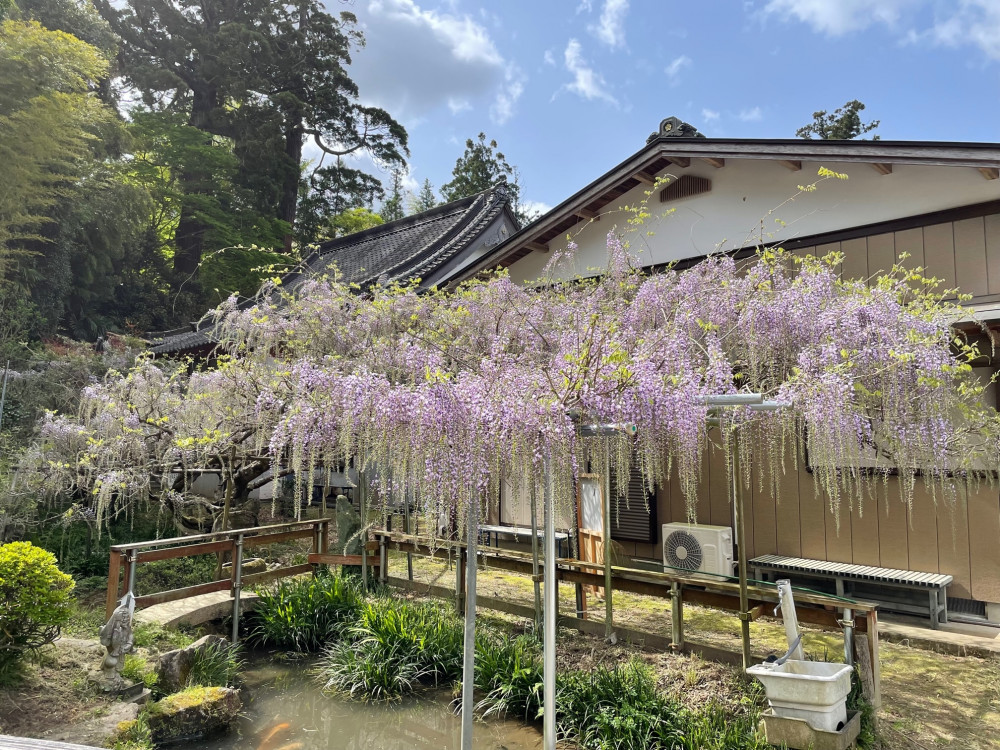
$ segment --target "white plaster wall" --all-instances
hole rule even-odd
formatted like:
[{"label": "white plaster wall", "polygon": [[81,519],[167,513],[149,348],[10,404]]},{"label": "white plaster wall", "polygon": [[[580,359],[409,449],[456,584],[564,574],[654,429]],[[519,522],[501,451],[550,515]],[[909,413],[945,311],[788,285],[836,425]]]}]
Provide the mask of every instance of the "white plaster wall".
[{"label": "white plaster wall", "polygon": [[[770,243],[993,200],[1000,199],[1000,180],[986,180],[975,168],[894,165],[891,175],[879,175],[870,164],[803,163],[801,171],[793,172],[771,160],[729,160],[720,170],[694,159],[689,169],[671,168],[660,175],[696,175],[712,180],[712,192],[662,205],[657,192],[650,197],[650,209],[655,217],[672,207],[676,210],[666,218],[650,218],[643,227],[628,233],[630,247],[642,266],[701,256],[714,251],[754,245],[759,241],[762,219],[765,242]],[[640,204],[647,188],[640,186],[603,209],[601,220],[589,223],[583,220],[570,232],[579,246],[572,264],[561,271],[560,276],[592,275],[606,265],[606,240],[609,230],[629,230],[625,215],[616,207]],[[534,252],[511,265],[511,278],[520,284],[537,279],[552,253]],[[798,191],[798,186],[815,182],[821,165],[850,176],[846,181],[827,179],[814,191],[789,201]],[[565,248],[565,237],[549,244],[550,250]]]}]

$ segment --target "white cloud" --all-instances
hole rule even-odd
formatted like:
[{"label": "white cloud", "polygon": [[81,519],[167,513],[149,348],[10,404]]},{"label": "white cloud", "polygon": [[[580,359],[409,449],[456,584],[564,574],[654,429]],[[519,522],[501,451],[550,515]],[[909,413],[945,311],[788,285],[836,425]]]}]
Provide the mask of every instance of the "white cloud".
[{"label": "white cloud", "polygon": [[744,122],[757,122],[763,120],[763,114],[761,109],[758,105],[750,109],[743,109],[738,115],[738,119]]},{"label": "white cloud", "polygon": [[703,119],[708,122],[712,122],[717,121],[720,117],[720,112],[712,110],[707,108],[703,108],[701,112]]},{"label": "white cloud", "polygon": [[531,200],[521,201],[521,208],[527,215],[541,215],[546,213],[552,209],[552,206],[544,202]]},{"label": "white cloud", "polygon": [[598,22],[588,26],[588,31],[599,40],[612,48],[622,47],[625,43],[625,31],[624,24],[629,6],[629,0],[605,0]]},{"label": "white cloud", "polygon": [[[971,45],[979,49],[988,59],[1000,61],[1000,1],[996,0],[835,0],[769,0],[762,12],[764,16],[774,15],[786,20],[793,19],[811,26],[815,31],[835,36],[864,29],[880,23],[895,32],[902,43],[944,46],[954,48]],[[934,22],[922,28],[915,26],[917,11],[929,6],[933,12]]]},{"label": "white cloud", "polygon": [[1000,60],[1000,3],[995,0],[961,0],[959,7],[953,16],[938,21],[930,31],[931,38],[937,43],[944,46],[955,47],[971,42],[992,60]]},{"label": "white cloud", "polygon": [[447,106],[453,113],[477,106],[477,102],[492,101],[502,96],[509,106],[505,116],[511,116],[517,99],[507,77],[510,64],[500,52],[486,27],[476,18],[444,7],[434,10],[422,8],[416,0],[371,0],[366,7],[358,7],[356,12],[366,36],[366,46],[354,52],[351,73],[359,87],[364,103],[383,107],[409,127],[432,111]]},{"label": "white cloud", "polygon": [[494,101],[490,109],[490,117],[497,125],[502,125],[511,119],[515,111],[515,106],[524,90],[525,76],[516,65],[510,64],[507,68],[505,75],[505,83],[497,93]]},{"label": "white cloud", "polygon": [[673,60],[666,68],[665,71],[668,77],[672,83],[677,83],[680,72],[685,68],[691,67],[693,63],[692,59],[686,55],[681,55]]},{"label": "white cloud", "polygon": [[570,39],[564,53],[564,61],[566,70],[573,74],[574,78],[573,82],[566,84],[565,88],[587,100],[601,99],[613,104],[617,105],[617,101],[607,89],[606,84],[602,76],[589,66],[582,54],[582,47],[576,39]]},{"label": "white cloud", "polygon": [[584,12],[589,13],[592,11],[592,0],[581,0],[576,9],[576,13],[579,14]]},{"label": "white cloud", "polygon": [[543,55],[543,59],[546,64],[552,66],[557,65],[555,55],[552,50],[545,50]]},{"label": "white cloud", "polygon": [[875,23],[882,23],[894,28],[899,22],[904,12],[919,5],[924,0],[770,0],[762,11],[766,15],[773,14],[785,19],[793,18],[810,26],[816,31],[833,35],[840,35],[853,31],[861,30]]}]

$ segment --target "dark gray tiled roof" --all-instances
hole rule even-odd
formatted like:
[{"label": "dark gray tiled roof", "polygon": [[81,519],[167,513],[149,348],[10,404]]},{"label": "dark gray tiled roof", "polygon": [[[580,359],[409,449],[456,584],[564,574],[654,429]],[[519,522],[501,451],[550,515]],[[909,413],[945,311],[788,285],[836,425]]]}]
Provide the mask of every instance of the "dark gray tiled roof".
[{"label": "dark gray tiled roof", "polygon": [[[399,281],[426,277],[452,259],[476,245],[476,241],[489,226],[502,215],[508,203],[508,194],[505,186],[501,185],[484,192],[361,232],[325,242],[303,264],[303,268],[284,276],[283,286],[291,288],[302,279],[339,270],[345,282],[358,284],[363,290],[375,283]],[[206,349],[214,344],[212,324],[208,323],[198,331],[192,328],[170,331],[152,340],[151,352],[158,354],[172,354]]]}]

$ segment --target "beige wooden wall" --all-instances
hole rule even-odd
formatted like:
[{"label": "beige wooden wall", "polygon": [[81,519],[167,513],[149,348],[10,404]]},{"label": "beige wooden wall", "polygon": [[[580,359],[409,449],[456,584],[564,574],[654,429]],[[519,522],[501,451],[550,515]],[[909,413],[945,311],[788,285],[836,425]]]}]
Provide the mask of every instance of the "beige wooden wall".
[{"label": "beige wooden wall", "polygon": [[[868,501],[851,509],[842,504],[839,529],[832,511],[816,491],[812,476],[802,466],[780,478],[777,502],[768,488],[760,492],[757,482],[745,493],[748,555],[783,554],[817,559],[950,574],[955,578],[950,595],[1000,603],[1000,491],[988,485],[963,497],[954,508],[945,507],[940,498],[936,504],[920,482],[910,510],[900,500],[896,478],[890,478],[886,492],[879,490],[877,503]],[[956,287],[979,298],[1000,294],[1000,214],[920,227],[796,250],[796,254],[822,255],[835,250],[844,252],[843,277],[867,278],[890,268],[900,252],[910,253],[906,266],[925,266],[925,273],[943,279],[945,288]],[[724,462],[719,452],[712,452],[704,469],[697,505],[697,522],[718,525],[733,524]],[[675,477],[670,486],[657,490],[658,524],[686,520],[685,504]],[[626,553],[660,559],[660,537],[655,545],[625,543]]]},{"label": "beige wooden wall", "polygon": [[[780,554],[816,559],[949,574],[955,578],[950,595],[1000,603],[1000,494],[995,487],[984,486],[965,497],[951,509],[939,497],[936,502],[919,481],[911,510],[900,499],[896,477],[890,477],[884,490],[880,480],[876,496],[850,508],[846,499],[841,503],[839,532],[834,514],[825,500],[819,496],[811,474],[802,465],[796,470],[789,465],[786,474],[780,477],[776,500],[767,486],[762,491],[757,481],[743,492],[747,518],[747,555]],[[724,461],[719,449],[713,449],[703,471],[696,509],[698,524],[733,525]],[[687,521],[685,503],[675,476],[668,487],[657,490],[657,524]],[[661,559],[662,535],[658,535],[657,544],[623,543],[626,554]]]},{"label": "beige wooden wall", "polygon": [[905,252],[911,256],[904,262],[907,267],[924,266],[926,275],[942,279],[942,288],[960,288],[962,292],[978,297],[1000,294],[1000,213],[904,230],[794,250],[797,255],[822,255],[839,250],[845,255],[842,271],[845,278],[866,278],[890,269],[900,253]]}]

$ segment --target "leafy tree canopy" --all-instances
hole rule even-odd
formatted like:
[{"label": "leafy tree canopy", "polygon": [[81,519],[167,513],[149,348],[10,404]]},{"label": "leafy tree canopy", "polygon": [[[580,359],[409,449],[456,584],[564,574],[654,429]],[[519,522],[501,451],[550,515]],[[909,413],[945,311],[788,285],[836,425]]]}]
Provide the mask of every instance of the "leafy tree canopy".
[{"label": "leafy tree canopy", "polygon": [[67,33],[47,30],[38,23],[8,20],[0,24],[0,164],[4,165],[0,172],[0,279],[11,280],[12,260],[28,252],[32,241],[44,239],[38,232],[51,220],[48,213],[70,190],[86,169],[87,157],[101,127],[112,119],[112,114],[93,94],[93,84],[107,73],[107,62],[96,48]]},{"label": "leafy tree canopy", "polygon": [[[861,120],[860,113],[866,106],[858,100],[853,100],[836,109],[832,114],[822,110],[813,113],[813,122],[796,130],[796,137],[807,139],[849,140],[858,138],[878,128],[881,120],[874,120],[864,124]],[[872,140],[878,140],[880,136],[874,135]]]},{"label": "leafy tree canopy", "polygon": [[499,151],[497,142],[492,139],[488,141],[486,134],[480,131],[476,140],[467,139],[465,153],[456,161],[452,174],[452,180],[441,187],[441,195],[445,202],[450,202],[482,192],[502,181],[508,181],[508,188],[516,204],[519,188],[515,180],[515,170],[507,161],[505,155]]}]

